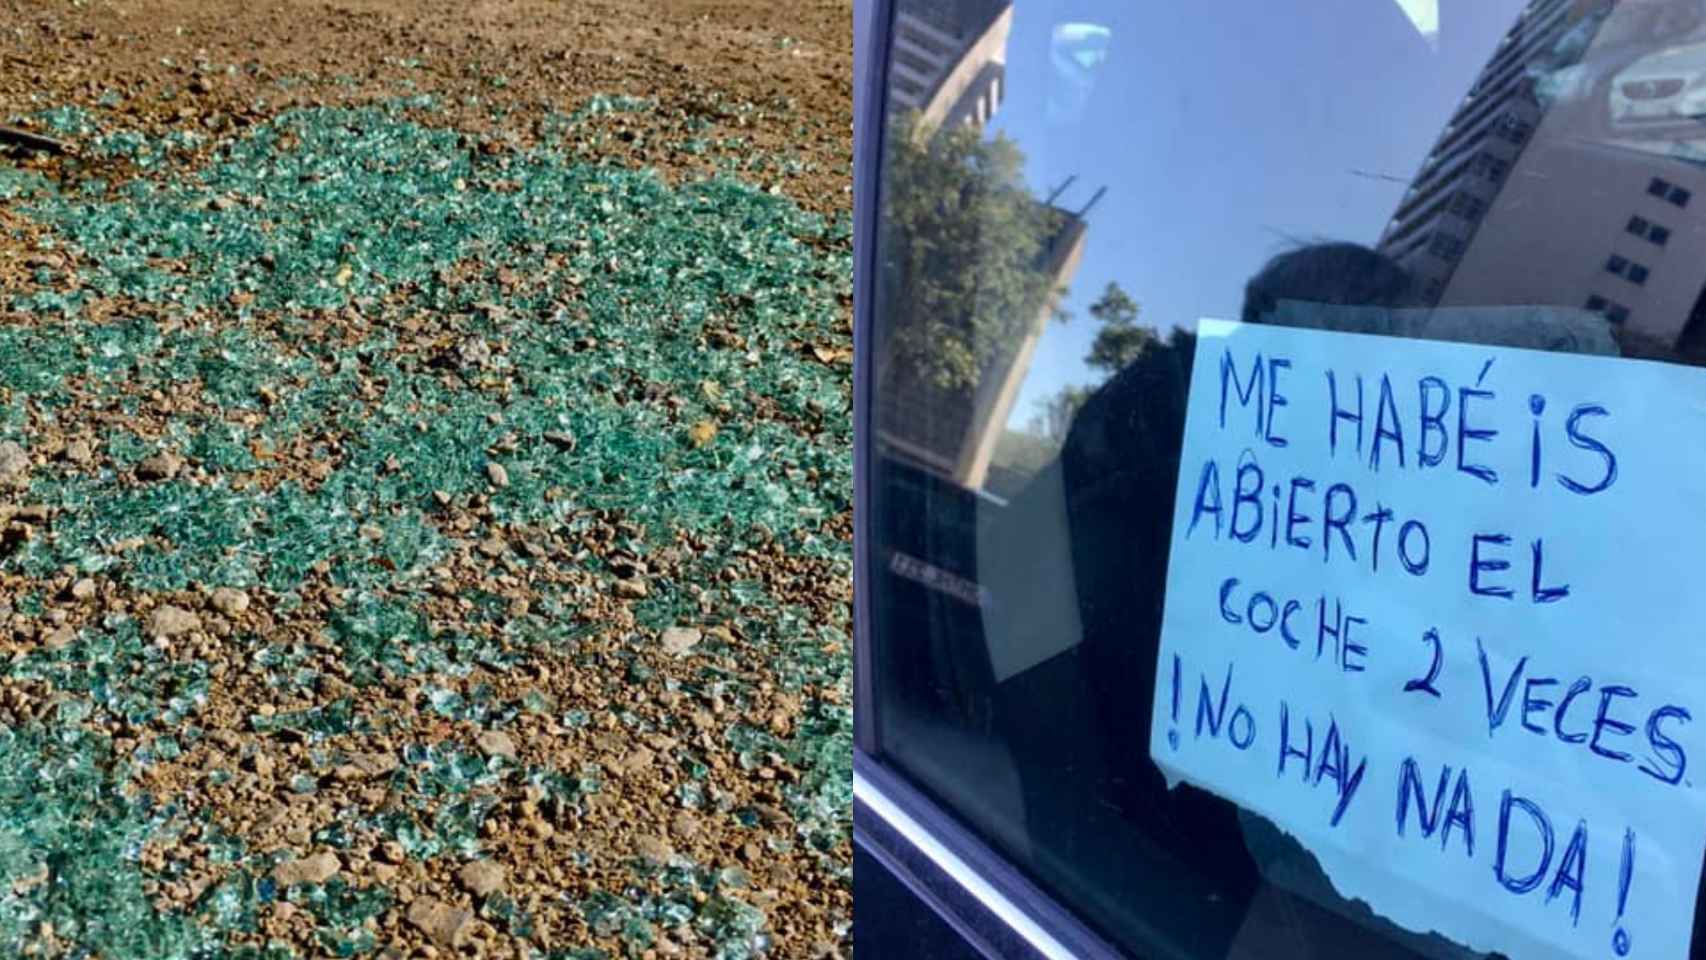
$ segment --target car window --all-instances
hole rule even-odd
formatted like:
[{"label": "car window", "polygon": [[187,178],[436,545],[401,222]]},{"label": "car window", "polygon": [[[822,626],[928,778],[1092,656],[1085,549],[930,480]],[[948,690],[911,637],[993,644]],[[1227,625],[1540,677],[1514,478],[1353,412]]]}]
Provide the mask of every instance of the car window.
[{"label": "car window", "polygon": [[875,752],[1111,941],[1139,956],[1691,956],[1706,810],[1687,763],[1700,741],[1699,562],[1706,402],[1706,6],[1694,0],[1346,0],[1179,5],[1057,0],[896,0],[890,38],[871,349],[870,498],[860,519],[867,544]]}]

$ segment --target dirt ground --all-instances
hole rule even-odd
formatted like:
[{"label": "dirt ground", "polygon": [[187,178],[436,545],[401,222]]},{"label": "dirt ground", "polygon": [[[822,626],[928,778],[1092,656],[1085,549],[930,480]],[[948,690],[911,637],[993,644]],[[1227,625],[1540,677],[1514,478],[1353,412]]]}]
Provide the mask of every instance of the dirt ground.
[{"label": "dirt ground", "polygon": [[[820,160],[820,175],[795,182],[796,199],[815,210],[850,209],[851,113],[851,0],[804,0],[784,6],[755,2],[483,2],[449,5],[397,2],[348,3],[32,2],[9,0],[0,7],[0,104],[12,109],[99,101],[103,94],[117,93],[116,111],[151,129],[223,129],[301,104],[360,101],[393,92],[401,80],[444,94],[471,94],[516,107],[514,136],[528,137],[531,120],[546,110],[569,110],[594,93],[655,97],[666,105],[689,102],[708,91],[781,110],[766,122],[729,118],[760,150],[788,146]],[[638,136],[613,158],[675,171],[707,168]],[[348,77],[348,85],[279,88],[277,80],[320,75]],[[242,66],[234,72],[197,70],[200,63]],[[811,130],[803,137],[790,119],[808,118]],[[471,125],[487,127],[484,116],[470,112]]]},{"label": "dirt ground", "polygon": [[[205,668],[196,735],[159,750],[173,723],[145,719],[104,730],[116,758],[152,750],[127,788],[171,800],[191,827],[134,851],[149,899],[160,912],[205,910],[237,866],[217,850],[234,837],[270,878],[258,915],[225,931],[222,950],[288,948],[298,955],[553,957],[850,956],[851,854],[847,837],[803,836],[797,786],[835,773],[782,754],[823,711],[847,707],[845,683],[790,682],[749,625],[699,603],[702,618],[656,633],[637,618],[661,583],[692,599],[705,587],[748,582],[841,632],[811,655],[846,659],[849,566],[757,536],[712,550],[708,534],[682,528],[663,551],[629,552],[636,525],[619,510],[581,510],[573,527],[517,522],[500,506],[509,477],[493,463],[483,491],[438,498],[430,523],[455,551],[431,569],[419,614],[436,626],[481,635],[494,621],[534,622],[555,596],[575,596],[577,622],[592,625],[573,649],[536,651],[503,668],[481,661],[454,677],[383,674],[364,683],[331,653],[325,625],[352,621],[353,594],[317,564],[285,606],[264,589],[198,581],[165,591],[74,569],[26,576],[0,569],[0,654],[19,662],[115,616],[134,619],[166,660],[136,671]],[[710,176],[753,154],[787,157],[787,176],[762,167],[735,175],[831,220],[851,211],[851,0],[523,2],[206,3],[199,0],[0,0],[0,122],[66,106],[149,137],[200,134],[173,164],[192,170],[232,139],[299,108],[359,106],[412,91],[435,94],[444,106],[429,122],[461,132],[475,155],[505,156],[542,142],[549,117],[572,114],[596,95],[647,98],[655,107],[586,117],[572,146],[580,162],[659,171],[673,184]],[[29,406],[27,455],[10,465],[15,477],[124,475],[126,488],[215,474],[211,466],[173,454],[122,464],[105,437],[118,430],[160,440],[176,417],[226,417],[191,390],[139,386],[116,405],[79,386],[50,417]],[[399,810],[406,773],[471,757],[478,857],[415,854],[398,835],[371,828]],[[0,328],[46,322],[5,307],[68,257],[35,241],[46,228],[0,203]],[[267,465],[235,476],[236,489],[324,484],[351,440],[330,427],[289,447],[255,452]],[[164,175],[80,150],[15,152],[0,162],[66,186]],[[430,315],[399,332],[400,354],[461,357],[460,385],[486,392],[487,344]],[[56,682],[16,672],[0,679],[0,715],[11,728],[65,712]],[[0,443],[0,556],[56,522],[26,494],[5,494],[8,449]],[[123,295],[87,299],[82,318],[98,324],[132,312],[167,334],[210,318]],[[790,345],[845,386],[851,343],[851,301],[841,297],[827,334]],[[317,678],[307,689],[270,681],[243,637],[296,644]],[[803,414],[783,398],[750,396],[751,416],[808,436],[823,431],[820,405]],[[680,422],[695,448],[730,430],[728,407],[713,382],[693,386],[710,419]],[[67,955],[86,942],[0,908],[35,955]],[[319,337],[356,343],[367,327],[351,310],[314,311]],[[451,706],[481,698],[554,707],[520,710],[502,729]],[[813,534],[850,554],[850,514],[827,516]],[[305,733],[287,720],[340,705],[337,733]],[[739,323],[701,335],[707,352],[743,342]],[[406,752],[403,742],[465,744],[446,760]],[[598,779],[586,797],[543,773],[550,770]],[[731,725],[767,736],[770,748],[729,743]],[[651,403],[655,384],[616,386]],[[710,797],[701,807],[680,800],[699,783]],[[682,150],[685,122],[708,147]],[[317,900],[272,893],[300,885]],[[361,936],[339,940],[340,916]],[[151,956],[136,946],[102,956]],[[499,273],[506,290],[531,282]]]}]

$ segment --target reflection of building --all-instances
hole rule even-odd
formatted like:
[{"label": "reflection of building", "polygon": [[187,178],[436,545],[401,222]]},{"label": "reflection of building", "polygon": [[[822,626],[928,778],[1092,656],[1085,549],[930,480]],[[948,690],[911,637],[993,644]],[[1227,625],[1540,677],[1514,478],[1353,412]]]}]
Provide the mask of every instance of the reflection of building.
[{"label": "reflection of building", "polygon": [[[1664,91],[1652,65],[1676,44],[1688,42],[1658,19],[1661,4],[1625,3],[1588,17],[1596,6],[1568,0],[1535,0],[1511,29],[1447,127],[1387,227],[1378,247],[1413,272],[1430,302],[1445,306],[1548,304],[1585,308],[1671,347],[1706,334],[1706,222],[1697,215],[1706,200],[1706,167],[1668,157],[1678,136],[1673,128],[1662,140],[1613,113],[1613,103]],[[1557,45],[1581,48],[1562,68],[1546,60]],[[1706,140],[1706,123],[1693,136]]]},{"label": "reflection of building", "polygon": [[[1604,314],[1608,320],[1673,347],[1700,334],[1702,281],[1706,276],[1706,224],[1697,213],[1706,199],[1706,170],[1610,146],[1540,139],[1515,168],[1512,182],[1464,255],[1440,302],[1445,305],[1546,303],[1582,307]],[[1544,176],[1529,176],[1528,170],[1544,170]]]},{"label": "reflection of building", "polygon": [[1542,113],[1527,66],[1547,54],[1570,21],[1571,0],[1535,0],[1511,28],[1447,124],[1398,207],[1379,244],[1379,249],[1409,269],[1429,300],[1438,302],[1465,251],[1540,119]]},{"label": "reflection of building", "polygon": [[[896,110],[919,110],[918,136],[961,123],[981,128],[991,119],[1003,98],[1004,64],[1012,14],[1011,0],[940,0],[934,3],[914,3],[896,15],[891,61],[891,103]],[[936,389],[890,362],[880,365],[890,372],[879,392],[878,433],[889,455],[904,458],[975,490],[984,486],[992,457],[1043,331],[1057,306],[1055,296],[1036,307],[1036,314],[1018,340],[1001,351],[980,373],[978,385],[970,394]],[[1085,248],[1084,209],[1075,213],[1058,209],[1058,226],[1045,245],[1036,268],[1052,280],[1051,288],[1062,289],[1076,272]]]},{"label": "reflection of building", "polygon": [[[972,392],[942,390],[909,374],[904,364],[885,364],[890,375],[881,385],[878,415],[879,434],[888,455],[904,458],[969,488],[982,489],[989,474],[990,462],[1027,373],[1037,344],[1057,305],[1053,296],[1038,309],[1022,335],[983,369]],[[1062,210],[1059,228],[1045,244],[1037,269],[1052,278],[1057,289],[1076,272],[1083,256],[1086,228],[1083,218]]]},{"label": "reflection of building", "polygon": [[1012,4],[963,0],[937,4],[911,4],[896,13],[891,50],[891,103],[899,110],[917,109],[926,128],[937,128],[952,124],[986,124],[1002,101],[1006,48],[1012,20]]}]

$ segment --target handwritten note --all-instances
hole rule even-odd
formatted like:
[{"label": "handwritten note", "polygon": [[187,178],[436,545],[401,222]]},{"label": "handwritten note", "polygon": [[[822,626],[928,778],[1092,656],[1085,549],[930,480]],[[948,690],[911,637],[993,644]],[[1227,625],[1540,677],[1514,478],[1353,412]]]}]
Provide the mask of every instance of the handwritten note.
[{"label": "handwritten note", "polygon": [[1706,835],[1706,805],[1696,781],[1706,759],[1706,372],[1667,364],[1204,320],[1200,326],[1174,520],[1150,753],[1171,779],[1194,783],[1266,817],[1315,855],[1335,889],[1401,926],[1514,957],[1686,957]]}]

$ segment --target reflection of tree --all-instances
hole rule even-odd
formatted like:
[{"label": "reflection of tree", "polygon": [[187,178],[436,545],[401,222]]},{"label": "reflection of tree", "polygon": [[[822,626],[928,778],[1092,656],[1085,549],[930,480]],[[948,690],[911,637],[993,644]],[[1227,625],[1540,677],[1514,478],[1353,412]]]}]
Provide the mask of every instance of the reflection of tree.
[{"label": "reflection of tree", "polygon": [[1009,472],[1023,477],[1033,475],[1047,467],[1057,454],[1061,443],[1061,439],[1043,435],[1034,423],[1031,427],[1025,430],[1004,429],[996,454],[999,465]]},{"label": "reflection of tree", "polygon": [[1017,145],[1000,133],[986,141],[972,125],[941,131],[932,137],[914,136],[916,118],[906,115],[891,134],[884,208],[886,271],[893,284],[888,297],[892,359],[906,368],[906,375],[952,393],[969,394],[991,366],[1007,358],[1030,329],[1051,294],[1054,281],[1042,262],[1064,215],[1031,196],[1022,183],[1024,157]]},{"label": "reflection of tree", "polygon": [[1101,298],[1089,308],[1089,314],[1101,324],[1085,362],[1109,375],[1116,373],[1140,357],[1146,348],[1158,338],[1152,329],[1136,325],[1140,307],[1116,282],[1109,282]]},{"label": "reflection of tree", "polygon": [[[1139,305],[1115,282],[1110,282],[1099,299],[1088,308],[1089,315],[1101,324],[1084,362],[1110,377],[1136,361],[1160,339],[1154,330],[1138,325]],[[1040,413],[1031,423],[1032,431],[1057,443],[1064,439],[1074,417],[1095,388],[1088,386],[1067,386],[1053,396],[1039,401]]]},{"label": "reflection of tree", "polygon": [[1031,432],[1057,445],[1064,439],[1077,412],[1094,390],[1089,387],[1068,385],[1051,397],[1042,398],[1036,402],[1041,412],[1029,422]]}]

